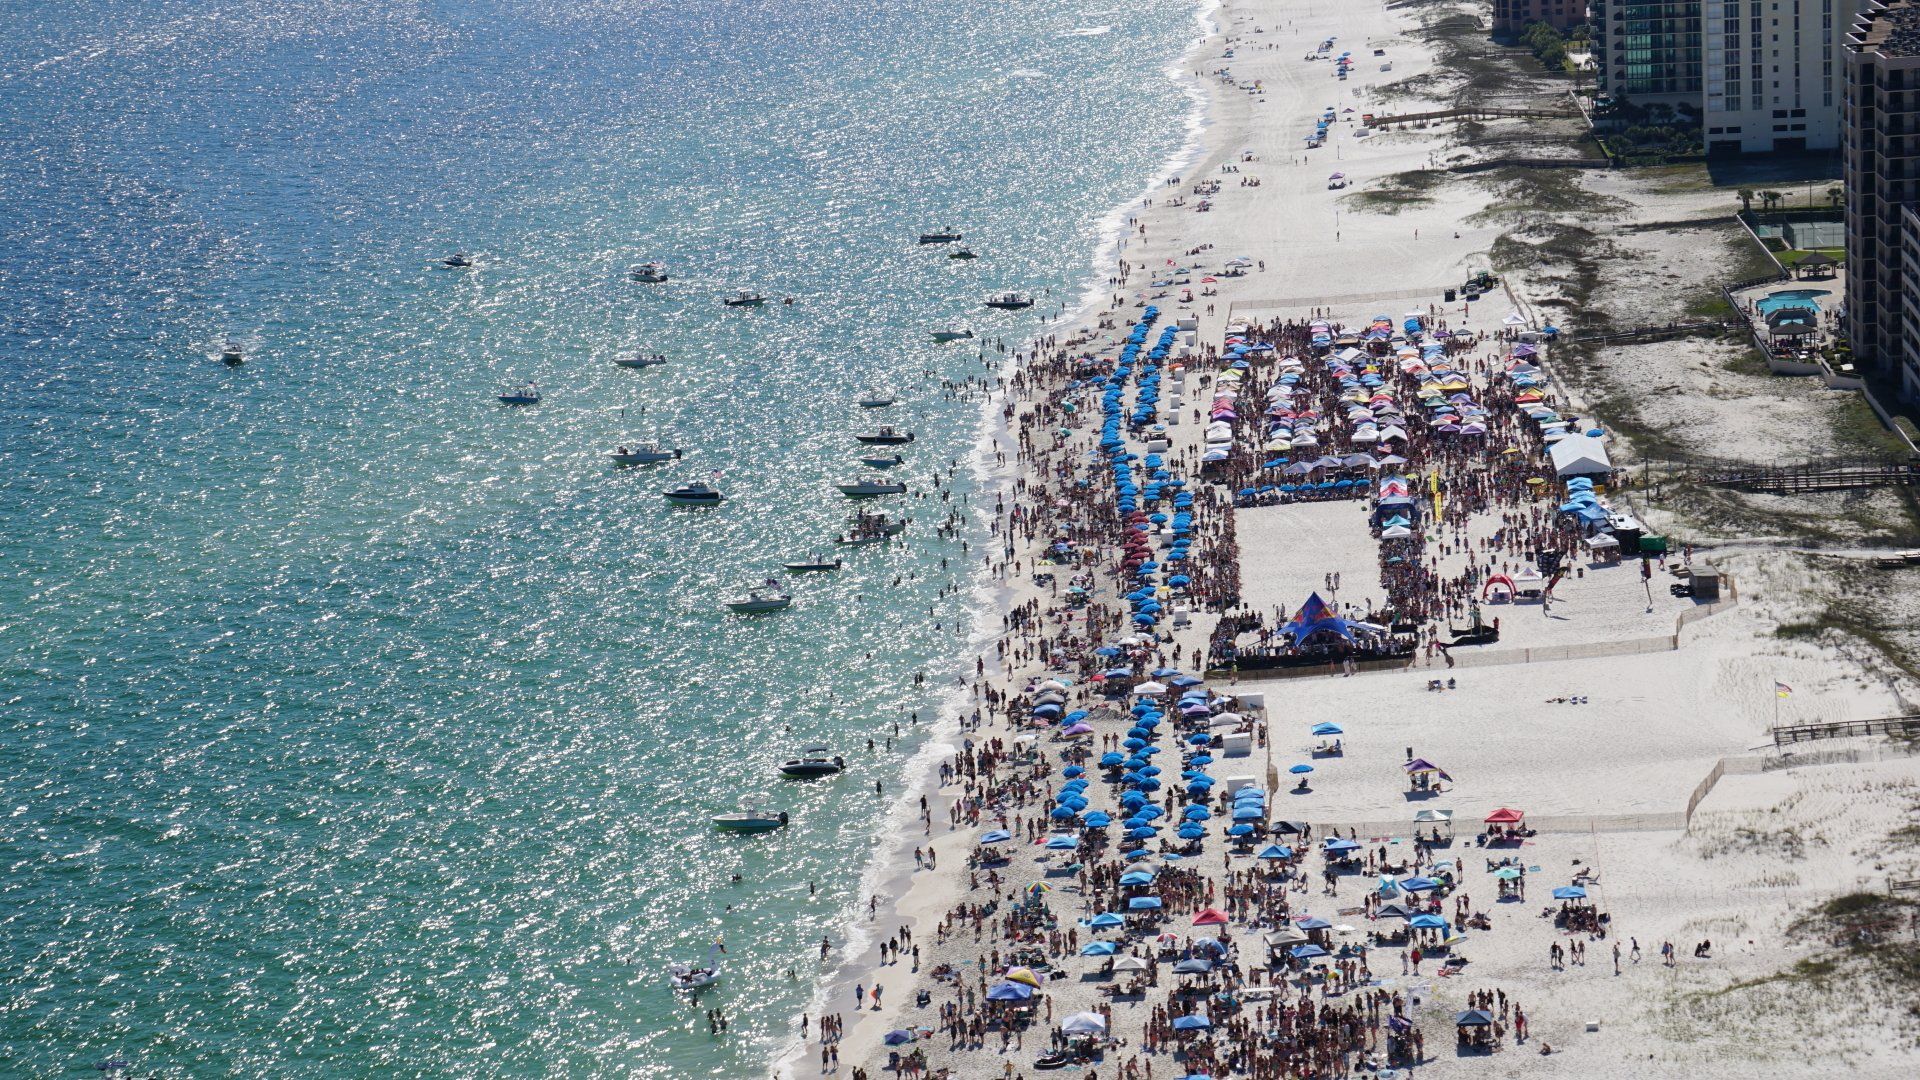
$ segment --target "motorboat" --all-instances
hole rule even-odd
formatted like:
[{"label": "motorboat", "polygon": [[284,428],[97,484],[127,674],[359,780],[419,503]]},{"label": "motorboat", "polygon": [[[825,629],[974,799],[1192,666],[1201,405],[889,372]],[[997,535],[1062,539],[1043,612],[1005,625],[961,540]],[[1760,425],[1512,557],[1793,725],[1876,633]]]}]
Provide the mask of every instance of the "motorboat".
[{"label": "motorboat", "polygon": [[457,252],[441,260],[444,266],[450,268],[468,268],[474,265],[472,260],[465,252]]},{"label": "motorboat", "polygon": [[705,961],[697,966],[678,962],[668,966],[669,981],[673,988],[680,991],[696,991],[717,982],[721,973],[720,957],[724,954],[724,945],[716,940],[710,948]]},{"label": "motorboat", "polygon": [[859,406],[863,408],[883,408],[893,405],[899,400],[897,396],[889,392],[874,390],[869,390],[858,399]]},{"label": "motorboat", "polygon": [[664,283],[669,280],[669,273],[663,264],[658,262],[651,262],[634,267],[630,271],[630,277],[633,281],[651,284]]},{"label": "motorboat", "polygon": [[676,962],[668,967],[669,984],[676,990],[685,992],[696,991],[712,985],[720,979],[718,971],[710,968],[694,967]]},{"label": "motorboat", "polygon": [[842,568],[843,563],[841,559],[825,560],[816,555],[812,560],[790,561],[783,564],[783,568],[791,573],[824,572],[834,571]]},{"label": "motorboat", "polygon": [[841,756],[830,756],[831,752],[827,747],[815,747],[802,750],[799,756],[781,764],[778,771],[787,778],[808,779],[834,775],[844,770],[845,762]]},{"label": "motorboat", "polygon": [[859,459],[864,466],[876,469],[885,469],[904,464],[904,455],[896,454],[891,457],[866,456]]},{"label": "motorboat", "polygon": [[501,404],[514,406],[538,404],[542,400],[542,396],[536,385],[532,383],[526,383],[522,388],[503,390],[498,396],[498,400]]},{"label": "motorboat", "polygon": [[631,354],[616,357],[614,362],[617,366],[636,369],[667,364],[667,358],[662,354],[648,354],[641,352],[636,352]]},{"label": "motorboat", "polygon": [[712,821],[715,827],[725,831],[755,833],[775,831],[789,824],[789,815],[783,811],[778,813],[756,810],[746,810],[713,816]]},{"label": "motorboat", "polygon": [[975,336],[970,329],[944,329],[931,332],[934,343],[945,343],[954,341],[971,339]]},{"label": "motorboat", "polygon": [[892,482],[879,477],[871,477],[852,482],[835,485],[843,495],[855,498],[864,498],[895,494],[904,494],[907,490],[907,485],[902,482]]},{"label": "motorboat", "polygon": [[682,451],[678,449],[666,449],[651,441],[630,446],[621,445],[607,455],[614,464],[624,466],[657,464],[682,458]]},{"label": "motorboat", "polygon": [[1035,301],[1029,297],[1023,297],[1015,293],[1007,293],[985,300],[985,307],[1003,310],[1016,310],[1030,308],[1034,306]]},{"label": "motorboat", "polygon": [[885,514],[871,514],[862,512],[854,514],[850,520],[848,531],[836,538],[836,543],[848,546],[860,546],[884,542],[904,531],[907,521],[893,521]]},{"label": "motorboat", "polygon": [[723,299],[724,305],[730,307],[757,307],[765,304],[768,298],[762,294],[752,293],[745,290],[739,290],[734,296]]},{"label": "motorboat", "polygon": [[723,606],[730,611],[741,614],[761,614],[784,610],[791,606],[792,595],[776,591],[773,587],[775,582],[768,578],[765,587],[752,589],[746,597],[733,599],[725,601]]},{"label": "motorboat", "polygon": [[962,239],[962,233],[949,229],[919,235],[919,244],[924,245],[941,244],[955,242]]},{"label": "motorboat", "polygon": [[915,437],[913,433],[900,431],[891,426],[882,426],[876,432],[858,434],[854,436],[859,442],[867,444],[895,445],[909,443],[913,441]]},{"label": "motorboat", "polygon": [[947,257],[952,260],[971,260],[976,259],[980,256],[968,249],[962,248],[949,252]]},{"label": "motorboat", "polygon": [[237,340],[227,339],[222,348],[221,359],[227,366],[238,366],[246,363],[242,345]]},{"label": "motorboat", "polygon": [[695,482],[664,492],[664,498],[670,503],[683,506],[718,506],[725,496],[705,483]]}]

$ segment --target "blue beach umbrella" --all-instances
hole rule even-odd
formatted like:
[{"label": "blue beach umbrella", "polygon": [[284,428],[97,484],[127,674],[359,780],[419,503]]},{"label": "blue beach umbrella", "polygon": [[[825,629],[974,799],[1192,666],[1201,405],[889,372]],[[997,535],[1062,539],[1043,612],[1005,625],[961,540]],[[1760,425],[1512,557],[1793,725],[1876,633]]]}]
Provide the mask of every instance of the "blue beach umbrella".
[{"label": "blue beach umbrella", "polygon": [[1048,839],[1044,846],[1052,850],[1071,850],[1077,847],[1077,841],[1070,837],[1064,836],[1055,836]]},{"label": "blue beach umbrella", "polygon": [[1251,824],[1236,824],[1226,831],[1228,836],[1235,837],[1244,837],[1252,835],[1255,830]]},{"label": "blue beach umbrella", "polygon": [[1008,981],[997,984],[988,990],[986,996],[990,1001],[1023,1001],[1030,1000],[1036,992],[1033,987],[1020,983]]},{"label": "blue beach umbrella", "polygon": [[1297,764],[1289,768],[1290,773],[1298,775],[1304,775],[1314,771],[1313,766],[1306,764]]}]

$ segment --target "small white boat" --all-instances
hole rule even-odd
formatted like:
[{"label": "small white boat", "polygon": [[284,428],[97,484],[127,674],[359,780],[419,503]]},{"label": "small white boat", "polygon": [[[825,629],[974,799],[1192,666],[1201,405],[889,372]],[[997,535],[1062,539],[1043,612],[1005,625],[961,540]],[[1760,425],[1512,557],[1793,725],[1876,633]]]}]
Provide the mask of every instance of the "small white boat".
[{"label": "small white boat", "polygon": [[898,397],[890,392],[871,390],[862,395],[858,400],[859,406],[863,408],[883,408],[893,405],[898,401]]},{"label": "small white boat", "polygon": [[850,519],[848,531],[835,539],[837,544],[848,546],[861,546],[884,542],[904,531],[907,521],[894,521],[884,514],[857,513]]},{"label": "small white boat", "polygon": [[827,572],[840,569],[844,563],[840,559],[828,560],[823,559],[816,555],[812,560],[791,561],[783,563],[783,568],[792,573],[819,572]]},{"label": "small white boat", "polygon": [[730,611],[741,614],[763,614],[787,609],[792,603],[791,595],[776,591],[773,587],[775,583],[769,578],[765,587],[750,590],[748,596],[725,601],[723,606]]},{"label": "small white boat", "polygon": [[657,464],[682,458],[682,451],[678,449],[666,449],[651,441],[631,446],[621,445],[607,455],[614,464],[624,466]]},{"label": "small white boat", "polygon": [[749,292],[745,290],[740,290],[733,296],[722,300],[726,307],[756,307],[765,304],[768,298],[764,295]]},{"label": "small white boat", "polygon": [[896,454],[891,457],[866,456],[859,459],[862,464],[869,468],[880,469],[892,468],[904,464],[904,456]]},{"label": "small white boat", "polygon": [[514,406],[538,404],[542,400],[542,396],[536,385],[531,382],[520,388],[505,390],[498,395],[498,399],[501,404]]},{"label": "small white boat", "polygon": [[234,339],[227,339],[223,346],[220,359],[228,366],[238,366],[246,362],[242,345]]},{"label": "small white boat", "polygon": [[1033,307],[1035,302],[1031,297],[1023,297],[1015,293],[1007,293],[984,301],[986,307],[1003,310],[1018,310]]},{"label": "small white boat", "polygon": [[724,952],[724,945],[717,940],[711,947],[703,964],[697,966],[684,963],[673,963],[668,968],[669,983],[675,989],[681,991],[696,991],[717,982],[721,973],[720,957]]},{"label": "small white boat", "polygon": [[669,966],[668,971],[670,985],[676,990],[687,992],[698,990],[714,984],[719,978],[719,972],[708,968],[691,967],[685,964],[676,963]]},{"label": "small white boat", "polygon": [[778,813],[755,810],[746,810],[737,812],[717,815],[712,819],[714,826],[725,831],[744,832],[770,832],[786,826],[789,822],[789,815],[783,811]]},{"label": "small white boat", "polygon": [[658,262],[650,262],[635,267],[630,270],[630,277],[633,281],[650,284],[663,283],[669,281],[669,273],[663,264]]},{"label": "small white boat", "polygon": [[457,252],[441,260],[443,265],[450,268],[464,268],[471,267],[475,264],[465,252]]},{"label": "small white boat", "polygon": [[959,241],[963,238],[960,232],[949,227],[948,229],[919,235],[919,244],[924,245],[941,244]]},{"label": "small white boat", "polygon": [[626,368],[643,368],[667,364],[667,358],[662,354],[648,354],[636,352],[635,353],[616,357],[614,364]]},{"label": "small white boat", "polygon": [[705,483],[695,482],[668,491],[663,495],[667,501],[676,505],[689,506],[718,506],[725,496]]},{"label": "small white boat", "polygon": [[972,339],[974,335],[970,329],[944,329],[932,331],[932,338],[935,343],[945,343],[960,340]]},{"label": "small white boat", "polygon": [[892,482],[879,477],[871,477],[852,482],[835,485],[843,495],[854,498],[863,498],[906,493],[907,485],[902,482]]},{"label": "small white boat", "polygon": [[808,779],[832,775],[844,771],[845,763],[843,757],[832,755],[830,749],[825,747],[816,747],[803,750],[800,755],[783,763],[779,768],[780,773],[787,778]]},{"label": "small white boat", "polygon": [[893,445],[909,443],[913,441],[915,437],[913,433],[900,431],[892,426],[882,426],[876,432],[856,434],[855,438],[862,443],[870,444]]}]

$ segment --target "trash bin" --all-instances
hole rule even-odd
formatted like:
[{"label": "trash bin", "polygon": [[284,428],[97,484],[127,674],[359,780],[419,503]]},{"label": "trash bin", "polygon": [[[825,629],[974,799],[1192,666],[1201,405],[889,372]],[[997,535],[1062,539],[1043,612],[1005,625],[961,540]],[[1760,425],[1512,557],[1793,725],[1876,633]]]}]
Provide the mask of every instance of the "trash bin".
[{"label": "trash bin", "polygon": [[1450,303],[1457,301],[1457,290],[1452,288],[1445,289],[1444,298],[1445,302]]}]

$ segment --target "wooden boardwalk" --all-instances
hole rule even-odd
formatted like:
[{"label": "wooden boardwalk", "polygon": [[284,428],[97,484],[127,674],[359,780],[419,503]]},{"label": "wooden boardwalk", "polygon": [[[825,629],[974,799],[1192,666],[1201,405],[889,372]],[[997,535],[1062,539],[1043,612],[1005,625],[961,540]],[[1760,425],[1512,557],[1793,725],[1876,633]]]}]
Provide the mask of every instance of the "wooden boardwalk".
[{"label": "wooden boardwalk", "polygon": [[1901,737],[1920,737],[1920,714],[1894,717],[1782,726],[1771,729],[1771,736],[1776,747],[1817,740],[1882,735]]},{"label": "wooden boardwalk", "polygon": [[1719,465],[1702,467],[1694,473],[1698,479],[1710,485],[1748,492],[1776,494],[1796,494],[1900,486],[1920,486],[1920,462],[1858,458],[1818,460],[1790,465]]},{"label": "wooden boardwalk", "polygon": [[1517,109],[1489,107],[1468,107],[1426,112],[1373,117],[1367,121],[1367,127],[1383,127],[1397,124],[1430,122],[1451,119],[1552,118],[1557,119],[1581,119],[1580,113],[1572,110]]}]

